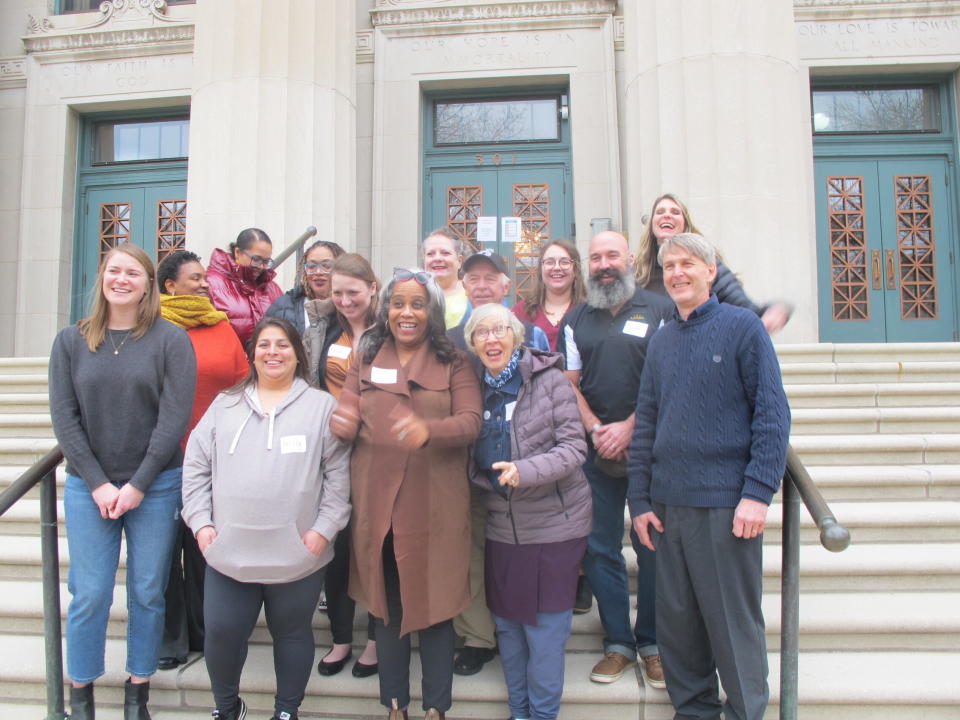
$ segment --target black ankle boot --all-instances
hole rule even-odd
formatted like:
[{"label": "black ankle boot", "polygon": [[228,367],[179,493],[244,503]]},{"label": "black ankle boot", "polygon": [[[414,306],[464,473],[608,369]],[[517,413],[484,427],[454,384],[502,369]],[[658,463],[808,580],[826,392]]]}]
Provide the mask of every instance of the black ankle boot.
[{"label": "black ankle boot", "polygon": [[83,687],[77,688],[71,686],[70,691],[70,703],[71,709],[70,716],[71,720],[95,720],[94,697],[93,684],[91,683]]},{"label": "black ankle boot", "polygon": [[124,720],[151,720],[147,705],[149,698],[149,682],[143,683],[133,684],[129,678],[125,683],[124,704]]}]

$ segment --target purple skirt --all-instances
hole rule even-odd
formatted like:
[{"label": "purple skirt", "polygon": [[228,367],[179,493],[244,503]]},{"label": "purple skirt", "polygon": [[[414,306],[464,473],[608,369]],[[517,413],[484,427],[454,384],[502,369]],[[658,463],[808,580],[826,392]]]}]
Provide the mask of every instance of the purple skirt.
[{"label": "purple skirt", "polygon": [[587,547],[587,537],[552,543],[518,545],[486,539],[485,564],[485,583],[487,606],[496,616],[535,627],[537,612],[554,613],[571,610],[574,604],[580,563]]}]

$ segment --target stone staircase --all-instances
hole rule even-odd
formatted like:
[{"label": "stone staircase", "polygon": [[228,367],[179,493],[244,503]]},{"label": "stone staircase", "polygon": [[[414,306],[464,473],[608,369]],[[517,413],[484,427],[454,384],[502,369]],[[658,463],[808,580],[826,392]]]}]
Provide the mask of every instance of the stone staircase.
[{"label": "stone staircase", "polygon": [[[910,345],[807,345],[778,347],[794,417],[793,443],[840,521],[852,531],[853,543],[845,553],[831,554],[818,545],[815,527],[803,511],[801,559],[800,718],[960,718],[960,344]],[[45,717],[45,697],[38,527],[39,504],[34,491],[0,519],[0,718]],[[600,624],[596,610],[576,618],[569,645],[563,719],[656,719],[673,717],[666,692],[646,689],[637,674],[605,687],[588,682],[588,671],[599,656]],[[0,489],[6,486],[53,445],[46,409],[46,359],[0,359]],[[382,717],[375,678],[359,680],[345,672],[334,678],[311,677],[302,716],[335,719]],[[206,717],[211,703],[203,657],[196,656],[175,671],[157,673],[152,684],[151,709],[156,720]],[[765,542],[765,610],[770,651],[771,718],[777,718],[779,671],[780,506],[774,503]],[[455,679],[452,718],[502,718],[507,714],[500,665],[496,660],[475,677]],[[125,590],[117,586],[108,633],[107,674],[97,684],[100,720],[119,718],[124,654]],[[242,685],[251,717],[269,717],[272,708],[273,674],[268,635],[262,621],[254,635]],[[314,621],[318,648],[330,645],[327,618],[319,613]],[[62,600],[66,608],[66,542],[61,540]],[[415,695],[420,684],[416,660],[411,679]],[[633,566],[632,551],[624,545],[628,565]],[[356,641],[364,637],[358,616]],[[410,715],[420,716],[416,697]]]}]

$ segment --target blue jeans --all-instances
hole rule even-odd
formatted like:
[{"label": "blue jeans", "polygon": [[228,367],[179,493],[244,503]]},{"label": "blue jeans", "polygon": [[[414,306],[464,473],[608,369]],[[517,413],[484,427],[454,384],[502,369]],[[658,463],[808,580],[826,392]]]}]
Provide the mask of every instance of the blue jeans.
[{"label": "blue jeans", "polygon": [[86,483],[79,477],[68,474],[64,492],[64,500],[70,561],[68,588],[72,596],[67,613],[67,665],[69,678],[77,683],[90,683],[103,674],[106,633],[118,565],[122,533],[126,535],[127,558],[127,674],[147,678],[156,672],[164,625],[164,598],[181,506],[181,468],[176,468],[159,474],[151,485],[139,506],[115,520],[103,519]]},{"label": "blue jeans", "polygon": [[655,554],[641,545],[635,533],[631,530],[631,541],[638,560],[637,595],[637,616],[632,632],[629,619],[630,601],[626,565],[622,554],[624,519],[628,479],[612,477],[599,469],[594,463],[595,451],[591,446],[583,468],[592,490],[593,510],[593,526],[582,565],[597,601],[604,634],[604,652],[618,652],[631,659],[636,659],[638,651],[641,657],[657,654],[655,615]]},{"label": "blue jeans", "polygon": [[508,701],[512,717],[534,720],[553,720],[558,717],[564,682],[565,647],[572,628],[572,610],[555,613],[537,613],[537,625],[526,625],[494,615],[502,665],[508,692]]}]

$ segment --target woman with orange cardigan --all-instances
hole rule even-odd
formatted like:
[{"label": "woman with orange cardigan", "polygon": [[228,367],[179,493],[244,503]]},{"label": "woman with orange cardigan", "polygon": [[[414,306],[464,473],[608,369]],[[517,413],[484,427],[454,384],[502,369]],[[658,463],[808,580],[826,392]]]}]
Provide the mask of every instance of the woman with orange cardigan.
[{"label": "woman with orange cardigan", "polygon": [[[206,272],[197,254],[184,250],[177,250],[166,256],[158,265],[157,280],[160,291],[161,317],[186,330],[193,347],[197,363],[197,381],[193,405],[187,430],[181,442],[181,450],[185,448],[191,432],[218,393],[246,377],[248,366],[245,353],[225,313],[214,308],[209,298]],[[166,593],[166,619],[158,666],[162,670],[175,668],[186,661],[189,651],[203,651],[204,636],[203,613],[203,580],[206,564],[192,533],[181,520]]]}]

